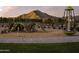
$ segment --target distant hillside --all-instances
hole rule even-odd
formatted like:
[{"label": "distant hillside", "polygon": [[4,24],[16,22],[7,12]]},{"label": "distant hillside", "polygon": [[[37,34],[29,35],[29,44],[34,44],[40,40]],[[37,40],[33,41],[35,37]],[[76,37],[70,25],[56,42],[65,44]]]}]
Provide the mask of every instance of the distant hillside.
[{"label": "distant hillside", "polygon": [[46,13],[42,12],[38,10],[34,10],[34,11],[29,12],[31,13],[25,14],[18,16],[18,18],[27,19],[58,19],[58,17],[53,16],[49,15]]},{"label": "distant hillside", "polygon": [[[36,22],[41,22],[45,20],[47,21],[47,20],[50,20],[50,21],[53,20],[56,23],[58,22],[58,23],[61,23],[63,21],[62,18],[59,17],[49,15],[47,13],[44,13],[45,12],[39,11],[39,10],[34,10],[28,13],[25,13],[25,14],[20,15],[18,17],[8,17],[8,18],[5,18],[5,17],[0,17],[0,22],[4,23],[3,22],[13,22],[15,20],[15,22],[26,22],[26,21],[29,22],[29,21],[36,21]],[[50,20],[50,19],[52,19]],[[8,20],[8,21],[7,21]]]}]

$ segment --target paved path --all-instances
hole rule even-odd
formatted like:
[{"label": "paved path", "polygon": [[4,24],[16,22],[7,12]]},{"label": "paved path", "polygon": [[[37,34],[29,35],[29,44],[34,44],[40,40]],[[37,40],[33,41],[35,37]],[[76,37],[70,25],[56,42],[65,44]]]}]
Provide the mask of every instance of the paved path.
[{"label": "paved path", "polygon": [[0,43],[57,43],[70,42],[79,42],[79,36],[67,36],[63,37],[53,37],[41,38],[21,38],[23,37],[17,38],[0,38]]}]

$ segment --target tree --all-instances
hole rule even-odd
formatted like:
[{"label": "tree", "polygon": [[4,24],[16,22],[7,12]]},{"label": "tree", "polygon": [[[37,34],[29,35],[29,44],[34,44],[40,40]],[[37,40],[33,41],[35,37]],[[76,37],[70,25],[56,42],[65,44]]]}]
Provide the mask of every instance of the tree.
[{"label": "tree", "polygon": [[48,24],[53,24],[53,20],[49,19],[47,19],[43,21],[43,23]]}]

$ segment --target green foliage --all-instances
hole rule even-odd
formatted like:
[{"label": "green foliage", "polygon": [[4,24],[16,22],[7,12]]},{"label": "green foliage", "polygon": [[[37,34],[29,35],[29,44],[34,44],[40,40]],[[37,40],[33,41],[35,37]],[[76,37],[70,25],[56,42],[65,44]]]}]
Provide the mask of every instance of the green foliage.
[{"label": "green foliage", "polygon": [[[24,31],[24,25],[23,25],[19,23],[17,24],[10,24],[9,29],[9,31],[13,32],[20,31],[18,32],[23,31]],[[16,25],[15,27],[13,26]]]},{"label": "green foliage", "polygon": [[[6,51],[10,53],[14,52],[13,53],[79,53],[79,42],[74,42],[74,43],[0,43],[0,48],[2,50],[3,49],[6,50],[7,48],[9,51]],[[4,52],[6,52],[5,50]],[[74,39],[75,40],[75,39]],[[0,51],[1,52],[1,51]],[[3,52],[3,51],[2,51]]]},{"label": "green foliage", "polygon": [[49,19],[47,19],[43,21],[43,23],[48,24],[53,24],[53,20]]},{"label": "green foliage", "polygon": [[13,22],[13,18],[12,18],[0,17],[0,23],[12,23]]},{"label": "green foliage", "polygon": [[60,18],[58,19],[58,23],[63,24],[65,23],[64,19]]},{"label": "green foliage", "polygon": [[71,11],[69,10],[74,10],[72,6],[66,6],[68,7],[64,10]]},{"label": "green foliage", "polygon": [[79,27],[77,27],[76,30],[79,31]]},{"label": "green foliage", "polygon": [[29,26],[28,24],[26,28],[28,32],[35,32],[36,31],[35,28],[35,23],[30,23]]},{"label": "green foliage", "polygon": [[7,33],[7,30],[3,30],[2,29],[1,34]]},{"label": "green foliage", "polygon": [[75,34],[75,32],[65,32],[63,33],[69,36],[71,36]]},{"label": "green foliage", "polygon": [[42,22],[48,24],[54,24],[52,23],[59,24],[63,24],[64,22],[65,21],[61,18],[55,19],[44,19],[46,20],[40,19],[28,19],[16,18],[12,18],[0,17],[0,23],[7,23],[20,22]]}]

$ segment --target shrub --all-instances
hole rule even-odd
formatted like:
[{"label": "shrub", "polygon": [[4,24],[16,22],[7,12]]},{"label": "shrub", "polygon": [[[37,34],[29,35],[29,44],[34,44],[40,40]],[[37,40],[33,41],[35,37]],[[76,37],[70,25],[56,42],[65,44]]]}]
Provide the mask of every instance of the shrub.
[{"label": "shrub", "polygon": [[2,29],[1,34],[6,33],[7,33],[7,30],[3,30]]},{"label": "shrub", "polygon": [[79,31],[79,27],[77,27],[76,30]]}]

